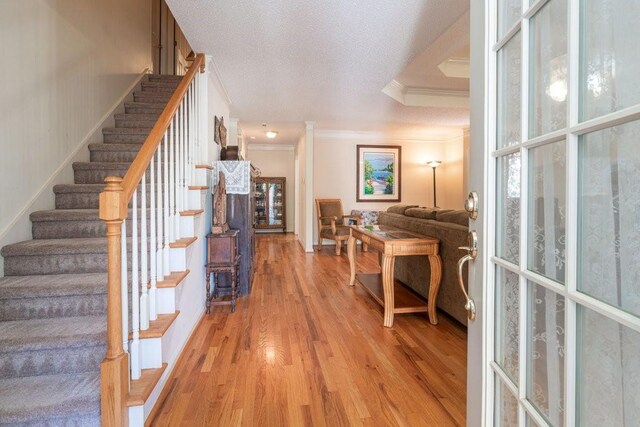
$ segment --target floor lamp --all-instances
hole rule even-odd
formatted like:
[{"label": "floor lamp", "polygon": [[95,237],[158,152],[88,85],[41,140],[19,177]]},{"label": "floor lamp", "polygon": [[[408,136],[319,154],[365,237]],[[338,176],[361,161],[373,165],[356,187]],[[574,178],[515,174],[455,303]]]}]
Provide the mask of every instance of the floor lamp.
[{"label": "floor lamp", "polygon": [[437,208],[436,197],[436,168],[443,162],[435,160],[433,160],[428,162],[427,161],[427,165],[431,167],[433,172],[433,206]]}]

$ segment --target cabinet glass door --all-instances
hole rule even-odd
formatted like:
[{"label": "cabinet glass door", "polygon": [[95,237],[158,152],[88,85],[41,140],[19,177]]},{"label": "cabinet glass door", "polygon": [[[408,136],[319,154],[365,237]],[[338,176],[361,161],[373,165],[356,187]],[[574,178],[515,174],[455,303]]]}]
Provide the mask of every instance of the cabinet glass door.
[{"label": "cabinet glass door", "polygon": [[281,225],[283,220],[283,198],[282,183],[269,182],[269,225]]},{"label": "cabinet glass door", "polygon": [[266,213],[267,205],[267,184],[263,182],[259,182],[255,184],[255,223],[258,225],[267,225],[267,217]]}]

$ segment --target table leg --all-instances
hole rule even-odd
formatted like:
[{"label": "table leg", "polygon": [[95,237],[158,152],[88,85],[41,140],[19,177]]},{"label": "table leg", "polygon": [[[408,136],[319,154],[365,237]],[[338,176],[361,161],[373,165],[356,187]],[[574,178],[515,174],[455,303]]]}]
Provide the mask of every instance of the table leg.
[{"label": "table leg", "polygon": [[213,273],[214,279],[214,285],[213,298],[216,299],[218,298],[219,284],[219,280],[218,273],[216,272]]},{"label": "table leg", "polygon": [[442,268],[442,263],[439,255],[429,255],[428,257],[430,265],[430,272],[431,270],[428,303],[428,310],[430,322],[435,325],[438,324],[437,312],[437,308],[436,304],[441,280]]},{"label": "table leg", "polygon": [[382,281],[384,296],[384,326],[389,328],[393,326],[394,318],[395,299],[394,294],[394,267],[395,257],[387,254],[383,254],[381,266]]},{"label": "table leg", "polygon": [[206,270],[206,311],[208,315],[210,312],[211,303],[210,284],[210,276],[211,272],[207,269]]},{"label": "table leg", "polygon": [[231,312],[234,313],[236,308],[236,297],[237,281],[237,277],[236,270],[235,268],[231,270],[231,281],[232,287],[231,292]]},{"label": "table leg", "polygon": [[350,279],[349,286],[355,286],[356,262],[355,258],[356,254],[356,239],[352,236],[350,236],[347,243],[347,248],[348,256],[350,267]]}]

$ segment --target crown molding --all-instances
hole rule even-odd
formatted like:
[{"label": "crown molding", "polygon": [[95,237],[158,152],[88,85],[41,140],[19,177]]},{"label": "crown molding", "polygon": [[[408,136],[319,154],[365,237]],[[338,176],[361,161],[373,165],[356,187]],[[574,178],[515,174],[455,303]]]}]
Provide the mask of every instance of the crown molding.
[{"label": "crown molding", "polygon": [[[206,55],[205,57],[208,61],[213,72],[212,74],[215,76],[217,85],[218,85],[228,106],[232,104],[230,97],[227,90],[222,81],[218,68],[214,59],[212,55]],[[205,66],[205,70],[208,70],[208,67]]]},{"label": "crown molding", "polygon": [[453,78],[464,78],[469,79],[470,73],[470,65],[469,58],[452,57],[447,59],[438,65],[438,67],[443,74],[448,77]]},{"label": "crown molding", "polygon": [[286,144],[253,144],[249,143],[246,148],[250,151],[294,151],[294,145]]},{"label": "crown molding", "polygon": [[465,91],[434,89],[430,88],[410,87],[404,85],[394,79],[382,90],[382,92],[406,106],[423,107],[460,108],[469,108],[469,92]]},{"label": "crown molding", "polygon": [[446,143],[460,138],[464,135],[461,130],[452,131],[451,133],[441,133],[419,137],[396,137],[383,132],[363,131],[335,130],[316,130],[314,133],[314,138],[325,139],[346,139],[354,141],[372,141],[395,142],[407,142],[430,143]]}]

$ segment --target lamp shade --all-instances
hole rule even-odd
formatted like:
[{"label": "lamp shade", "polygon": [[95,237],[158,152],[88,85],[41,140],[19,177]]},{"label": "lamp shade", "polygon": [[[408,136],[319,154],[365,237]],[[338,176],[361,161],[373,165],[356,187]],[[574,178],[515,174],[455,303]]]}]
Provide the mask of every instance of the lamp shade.
[{"label": "lamp shade", "polygon": [[437,160],[434,160],[427,162],[427,165],[433,168],[435,168],[439,166],[442,162]]}]

